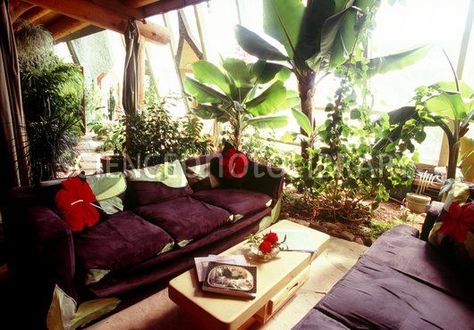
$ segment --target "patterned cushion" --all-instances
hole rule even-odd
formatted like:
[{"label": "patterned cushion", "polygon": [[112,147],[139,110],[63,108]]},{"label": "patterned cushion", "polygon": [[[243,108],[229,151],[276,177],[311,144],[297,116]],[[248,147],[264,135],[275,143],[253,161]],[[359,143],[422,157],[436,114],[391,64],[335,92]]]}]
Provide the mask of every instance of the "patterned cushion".
[{"label": "patterned cushion", "polygon": [[431,231],[429,237],[429,242],[438,247],[446,254],[454,257],[454,258],[462,268],[466,268],[470,271],[474,270],[474,206],[473,202],[465,203],[452,202],[448,211],[443,210],[438,220]]}]

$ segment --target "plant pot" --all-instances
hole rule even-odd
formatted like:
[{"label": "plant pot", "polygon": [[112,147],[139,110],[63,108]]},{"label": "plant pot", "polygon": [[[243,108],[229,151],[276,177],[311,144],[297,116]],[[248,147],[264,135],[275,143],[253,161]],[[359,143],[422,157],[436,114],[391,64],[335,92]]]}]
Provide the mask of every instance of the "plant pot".
[{"label": "plant pot", "polygon": [[122,172],[125,168],[124,164],[125,160],[124,156],[120,155],[104,155],[106,156],[101,156],[101,163],[104,174],[105,173]]},{"label": "plant pot", "polygon": [[431,197],[424,195],[417,194],[413,193],[408,193],[406,196],[406,207],[411,211],[415,213],[425,213],[431,201]]}]

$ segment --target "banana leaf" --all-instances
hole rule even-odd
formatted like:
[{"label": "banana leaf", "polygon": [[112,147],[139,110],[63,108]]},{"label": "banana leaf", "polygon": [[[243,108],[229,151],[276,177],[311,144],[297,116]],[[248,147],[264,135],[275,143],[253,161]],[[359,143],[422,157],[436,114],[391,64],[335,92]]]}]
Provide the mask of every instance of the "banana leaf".
[{"label": "banana leaf", "polygon": [[277,40],[284,46],[290,58],[294,58],[294,53],[300,33],[301,23],[303,19],[305,8],[301,0],[264,0],[263,4],[264,14],[264,29],[265,33]]},{"label": "banana leaf", "polygon": [[285,103],[286,97],[286,89],[281,81],[277,81],[269,87],[263,92],[259,95],[245,104],[247,111],[256,116],[264,115],[268,115],[274,113],[279,110],[281,110],[281,106]]},{"label": "banana leaf", "polygon": [[216,86],[224,93],[228,95],[230,93],[230,89],[229,82],[227,78],[221,71],[218,67],[211,63],[207,61],[202,60],[196,62],[192,64],[192,68],[195,79],[204,84],[208,84]]},{"label": "banana leaf", "polygon": [[286,127],[288,124],[288,117],[283,115],[270,115],[268,116],[262,116],[253,118],[248,120],[246,124],[262,129],[269,128],[273,128],[273,129]]},{"label": "banana leaf", "polygon": [[367,74],[369,78],[374,76],[378,74],[383,74],[392,71],[402,69],[409,66],[414,64],[427,55],[430,49],[430,46],[422,46],[413,49],[398,53],[382,57],[373,58],[369,61]]},{"label": "banana leaf", "polygon": [[239,59],[232,58],[228,58],[222,61],[222,65],[237,88],[241,88],[242,87],[251,85],[252,75],[250,69],[244,61]]},{"label": "banana leaf", "polygon": [[264,60],[283,61],[287,61],[289,57],[282,53],[275,47],[270,44],[265,40],[253,32],[238,24],[235,28],[235,33],[237,41],[242,48],[248,53],[259,58]]},{"label": "banana leaf", "polygon": [[191,95],[196,98],[199,103],[214,103],[223,104],[227,105],[230,104],[230,100],[223,94],[217,91],[212,88],[205,85],[190,77],[186,77],[184,81],[184,85],[185,91]]},{"label": "banana leaf", "polygon": [[313,127],[310,121],[306,115],[301,111],[293,109],[292,108],[292,113],[298,124],[305,132],[309,137],[313,132]]}]

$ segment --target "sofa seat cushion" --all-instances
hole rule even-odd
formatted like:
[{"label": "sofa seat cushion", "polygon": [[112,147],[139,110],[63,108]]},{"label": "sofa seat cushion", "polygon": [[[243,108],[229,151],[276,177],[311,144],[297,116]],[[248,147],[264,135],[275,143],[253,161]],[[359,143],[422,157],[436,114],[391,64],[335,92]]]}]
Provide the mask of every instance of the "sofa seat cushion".
[{"label": "sofa seat cushion", "polygon": [[378,261],[363,257],[333,288],[318,304],[315,308],[351,329],[468,329],[474,322],[473,305],[445,293],[427,284],[410,277]]},{"label": "sofa seat cushion", "polygon": [[199,238],[209,233],[226,222],[230,216],[229,212],[223,209],[195,199],[189,196],[186,196],[159,203],[140,207],[134,210],[136,213],[148,221],[159,226],[169,233],[174,239],[177,244],[182,247],[191,241]]},{"label": "sofa seat cushion", "polygon": [[113,214],[105,221],[101,222],[89,231],[78,235],[74,238],[76,252],[80,265],[87,271],[93,270],[108,271],[118,270],[135,265],[145,260],[163,252],[170,247],[174,240],[162,229],[146,221],[132,212],[127,211]]},{"label": "sofa seat cushion", "polygon": [[397,271],[416,279],[456,297],[461,299],[474,301],[474,286],[464,273],[460,271],[430,244],[417,238],[418,231],[413,227],[406,225],[399,225],[381,236],[366,252],[364,256],[373,260],[381,263]]},{"label": "sofa seat cushion", "polygon": [[264,209],[270,205],[272,201],[271,197],[263,193],[240,189],[219,189],[204,190],[195,193],[191,196],[194,198],[227,210],[233,215],[240,218]]}]

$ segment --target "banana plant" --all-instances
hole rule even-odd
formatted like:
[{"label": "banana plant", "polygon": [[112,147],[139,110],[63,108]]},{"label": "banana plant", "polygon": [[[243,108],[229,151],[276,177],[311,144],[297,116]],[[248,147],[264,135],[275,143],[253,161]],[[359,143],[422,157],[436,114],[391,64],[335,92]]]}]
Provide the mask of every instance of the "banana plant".
[{"label": "banana plant", "polygon": [[[474,91],[466,84],[458,81],[455,74],[455,83],[446,82],[442,82],[426,87],[418,89],[419,93],[426,95],[418,100],[418,105],[427,109],[434,117],[435,125],[439,126],[444,132],[447,138],[449,149],[449,154],[447,174],[448,179],[456,177],[456,168],[458,163],[460,140],[467,133],[470,123],[474,116]],[[463,150],[463,155],[467,155],[467,151]]]},{"label": "banana plant", "polygon": [[284,115],[276,115],[279,111],[291,108],[298,99],[284,87],[284,81],[288,79],[291,74],[287,68],[281,65],[260,60],[255,63],[249,64],[239,59],[223,59],[220,68],[210,62],[202,60],[192,64],[193,77],[186,77],[184,83],[185,91],[193,97],[192,109],[195,114],[204,119],[214,119],[222,123],[228,123],[232,131],[231,143],[237,148],[241,147],[241,134],[250,126],[260,129],[285,127],[288,123],[288,118]]},{"label": "banana plant", "polygon": [[[336,72],[338,68],[349,60],[356,47],[364,48],[366,44],[366,34],[360,33],[366,26],[366,22],[371,18],[378,7],[380,0],[308,0],[305,7],[302,0],[263,0],[264,12],[264,30],[266,34],[282,44],[282,52],[257,34],[240,25],[236,27],[236,38],[241,47],[248,53],[257,57],[262,60],[284,62],[295,75],[298,81],[299,94],[302,112],[307,116],[313,127],[313,99],[317,83],[331,72]],[[407,51],[382,57],[369,59],[368,63],[364,63],[368,68],[367,72],[368,78],[379,73],[383,73],[413,64],[427,53],[428,47],[419,47]],[[307,141],[302,140],[302,155],[306,156]],[[308,134],[302,129],[301,134]]]}]

